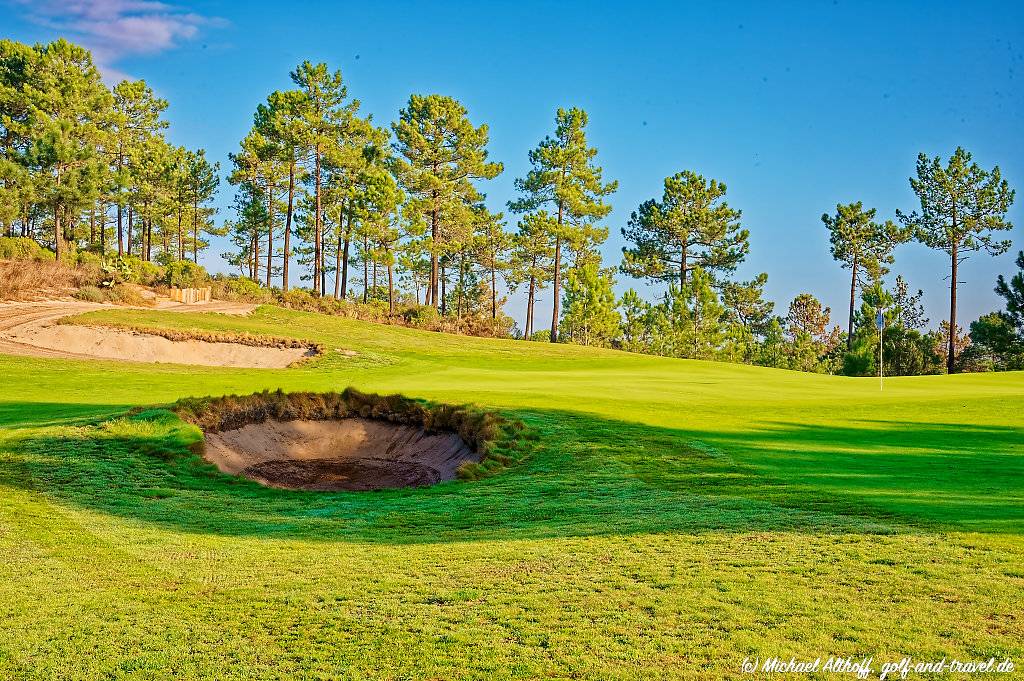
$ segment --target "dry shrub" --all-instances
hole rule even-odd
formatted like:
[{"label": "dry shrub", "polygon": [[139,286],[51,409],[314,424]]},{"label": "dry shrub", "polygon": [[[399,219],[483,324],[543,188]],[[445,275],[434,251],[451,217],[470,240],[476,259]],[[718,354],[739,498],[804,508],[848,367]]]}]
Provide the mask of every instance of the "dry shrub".
[{"label": "dry shrub", "polygon": [[456,432],[470,448],[483,456],[480,463],[467,463],[459,469],[459,478],[476,479],[520,460],[526,448],[524,424],[474,407],[432,403],[395,394],[383,395],[361,392],[351,387],[340,393],[328,393],[268,391],[241,396],[235,395],[219,397],[185,398],[173,404],[172,409],[182,419],[209,433],[235,429],[269,420],[330,420],[354,417],[368,418],[421,427],[428,432]]},{"label": "dry shrub", "polygon": [[0,260],[0,299],[17,300],[50,293],[66,294],[84,285],[95,283],[95,272],[90,268],[72,268],[53,262],[46,262],[23,260]]},{"label": "dry shrub", "polygon": [[73,294],[75,298],[86,302],[99,303],[107,302],[109,299],[107,292],[100,288],[92,285],[85,285]]},{"label": "dry shrub", "polygon": [[155,302],[142,296],[140,290],[136,285],[127,283],[115,285],[109,288],[109,294],[111,302],[122,305],[131,306],[153,306]]}]

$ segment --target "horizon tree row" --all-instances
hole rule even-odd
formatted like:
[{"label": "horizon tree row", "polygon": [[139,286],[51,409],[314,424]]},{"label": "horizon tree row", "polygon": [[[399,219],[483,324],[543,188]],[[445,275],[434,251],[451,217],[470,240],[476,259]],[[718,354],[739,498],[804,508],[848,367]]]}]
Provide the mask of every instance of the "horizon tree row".
[{"label": "horizon tree row", "polygon": [[[808,292],[794,298],[785,317],[773,316],[774,303],[764,298],[767,272],[741,282],[733,277],[750,252],[749,231],[741,225],[742,212],[728,205],[725,183],[686,169],[664,180],[661,196],[641,202],[621,231],[625,243],[618,267],[604,268],[599,249],[607,239],[616,181],[606,181],[587,136],[588,114],[579,108],[557,110],[553,132],[528,153],[529,171],[513,183],[518,196],[506,202],[516,228],[510,232],[505,214],[487,209],[484,184],[504,172],[503,164],[489,159],[489,127],[472,123],[467,109],[450,96],[412,94],[391,125],[378,126],[349,93],[340,71],[306,61],[289,74],[294,87],[270,93],[254,112],[252,127],[230,157],[229,183],[236,187],[233,216],[217,227],[211,205],[219,183],[219,164],[207,161],[204,151],[173,146],[165,138],[167,105],[142,81],[125,81],[107,89],[85,49],[62,40],[34,47],[0,40],[0,226],[3,234],[27,236],[53,250],[56,259],[73,261],[80,246],[102,258],[114,252],[164,264],[198,257],[212,235],[226,235],[234,248],[221,256],[253,283],[287,292],[295,265],[315,296],[385,304],[392,315],[400,303],[435,309],[440,316],[490,318],[492,333],[509,333],[514,323],[501,311],[508,294],[522,287],[526,298],[525,322],[520,335],[683,357],[721,359],[833,372],[862,373],[873,367],[870,306],[884,308],[899,341],[891,356],[920,372],[940,354],[948,372],[955,372],[964,334],[956,322],[957,268],[971,252],[1006,253],[1011,243],[994,235],[1013,226],[1005,219],[1015,194],[996,167],[986,172],[960,147],[947,162],[920,154],[912,184],[921,208],[883,221],[860,201],[841,205],[821,218],[830,235],[832,257],[851,273],[846,331],[830,326],[830,311]],[[915,297],[901,276],[891,290],[884,285],[898,247],[912,239],[950,255],[950,315],[938,331],[925,333],[920,290]],[[652,303],[631,288],[619,299],[613,290],[615,271],[663,289]],[[550,288],[550,329],[535,331],[536,302]]]}]

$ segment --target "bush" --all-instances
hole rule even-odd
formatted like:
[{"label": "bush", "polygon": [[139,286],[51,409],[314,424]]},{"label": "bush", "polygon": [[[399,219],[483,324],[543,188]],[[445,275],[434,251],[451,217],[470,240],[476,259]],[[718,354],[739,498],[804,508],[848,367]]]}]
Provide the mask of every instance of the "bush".
[{"label": "bush", "polygon": [[274,298],[272,292],[264,288],[258,283],[246,277],[222,277],[218,276],[211,281],[212,294],[214,298],[238,302],[265,303],[273,302]]},{"label": "bush", "polygon": [[157,264],[149,261],[140,261],[136,269],[136,275],[132,282],[147,286],[154,286],[163,283],[165,278],[164,269]]},{"label": "bush", "polygon": [[43,248],[31,238],[23,237],[0,237],[0,260],[7,260],[54,261],[54,256],[52,252]]},{"label": "bush", "polygon": [[93,285],[85,285],[77,290],[73,295],[77,299],[87,302],[98,303],[106,302],[109,300],[107,292]]},{"label": "bush", "polygon": [[78,251],[76,261],[77,266],[95,270],[100,269],[104,261],[102,257],[95,253],[87,251]]},{"label": "bush", "polygon": [[388,301],[384,300],[374,299],[362,305],[363,313],[375,321],[383,321],[390,317],[390,307]]},{"label": "bush", "polygon": [[125,258],[118,256],[104,262],[100,268],[102,275],[101,286],[109,288],[132,279],[134,270],[130,262]]},{"label": "bush", "polygon": [[289,291],[283,292],[277,297],[282,306],[292,309],[307,311],[319,311],[317,300],[308,290],[302,289],[290,289]]},{"label": "bush", "polygon": [[165,267],[164,282],[167,286],[179,288],[196,288],[205,285],[210,278],[204,268],[191,261],[185,260],[173,261]]},{"label": "bush", "polygon": [[439,311],[434,307],[427,305],[415,305],[402,310],[400,314],[408,324],[424,328],[429,328],[436,327],[440,319]]},{"label": "bush", "polygon": [[141,296],[138,290],[134,285],[130,284],[121,283],[110,288],[108,294],[110,301],[121,305],[142,306],[151,306],[152,302]]}]

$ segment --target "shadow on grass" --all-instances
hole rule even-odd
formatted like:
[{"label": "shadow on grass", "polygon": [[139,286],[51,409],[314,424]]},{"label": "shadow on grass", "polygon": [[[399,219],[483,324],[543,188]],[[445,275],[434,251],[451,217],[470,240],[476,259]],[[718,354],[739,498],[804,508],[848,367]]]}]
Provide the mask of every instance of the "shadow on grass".
[{"label": "shadow on grass", "polygon": [[730,433],[657,427],[559,411],[505,411],[527,423],[541,437],[525,461],[488,479],[415,489],[356,493],[299,492],[268,489],[249,481],[223,475],[188,448],[198,438],[196,431],[165,410],[99,422],[125,409],[115,405],[0,403],[0,481],[0,485],[35,491],[62,503],[191,532],[308,540],[401,543],[473,541],[663,532],[751,532],[766,531],[895,533],[947,530],[1019,534],[1024,531],[1024,429],[861,420],[845,426],[753,422],[745,432]]}]

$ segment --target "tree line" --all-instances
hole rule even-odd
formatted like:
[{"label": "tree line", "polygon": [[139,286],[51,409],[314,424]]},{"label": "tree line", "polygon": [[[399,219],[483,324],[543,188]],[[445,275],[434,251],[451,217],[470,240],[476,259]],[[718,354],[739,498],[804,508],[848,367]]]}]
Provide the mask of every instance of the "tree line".
[{"label": "tree line", "polygon": [[[764,296],[767,272],[742,281],[734,275],[751,250],[741,211],[728,203],[726,183],[686,169],[664,180],[660,195],[640,203],[621,230],[625,244],[618,267],[604,267],[599,250],[610,234],[606,221],[618,182],[606,179],[588,135],[588,115],[579,108],[558,109],[551,132],[528,152],[529,167],[503,213],[487,208],[485,186],[505,169],[488,155],[489,133],[454,97],[412,94],[391,123],[379,126],[350,93],[340,71],[306,61],[290,73],[291,87],[270,93],[253,113],[252,126],[229,159],[227,180],[235,189],[232,217],[217,227],[210,204],[217,190],[219,165],[207,162],[204,151],[174,147],[165,140],[164,103],[141,81],[104,87],[87,51],[61,40],[34,48],[9,41],[0,42],[0,199],[0,223],[7,234],[33,237],[61,258],[67,244],[107,254],[132,255],[164,262],[197,258],[211,234],[227,235],[233,248],[222,256],[245,280],[286,294],[295,274],[313,296],[381,306],[394,316],[402,310],[430,310],[442,318],[490,320],[490,332],[689,358],[725,360],[828,373],[869,374],[878,370],[876,315],[883,310],[883,356],[888,373],[957,372],[987,350],[991,367],[1013,366],[1011,350],[992,351],[993,339],[1024,336],[1010,309],[971,325],[976,349],[965,355],[967,337],[957,323],[957,268],[970,253],[1001,254],[1011,246],[996,235],[1012,227],[1006,216],[1015,194],[997,168],[984,170],[961,148],[947,160],[920,155],[911,185],[920,208],[884,220],[860,202],[841,204],[820,218],[830,237],[832,257],[851,274],[845,331],[832,323],[832,312],[810,293],[798,294],[781,316]],[[950,313],[937,331],[927,331],[920,297],[900,275],[888,286],[896,247],[913,240],[948,254],[950,266]],[[517,289],[526,296],[525,323],[517,331],[502,309],[508,294]],[[615,296],[617,274],[645,282],[657,293],[649,300],[633,289]],[[545,290],[550,302],[548,315],[535,308]],[[538,313],[551,325],[536,330]]]},{"label": "tree line", "polygon": [[162,117],[168,105],[142,81],[121,81],[112,88],[105,86],[88,50],[61,39],[50,43],[31,46],[8,40],[0,40],[0,234],[28,237],[51,249],[58,261],[74,262],[79,247],[104,255],[111,253],[164,262],[189,259],[197,261],[200,252],[208,246],[208,236],[221,232],[213,223],[214,210],[210,205],[219,184],[218,164],[209,162],[204,151],[172,145],[165,137],[167,122]]}]

